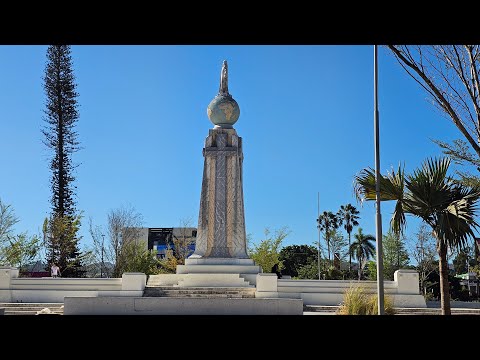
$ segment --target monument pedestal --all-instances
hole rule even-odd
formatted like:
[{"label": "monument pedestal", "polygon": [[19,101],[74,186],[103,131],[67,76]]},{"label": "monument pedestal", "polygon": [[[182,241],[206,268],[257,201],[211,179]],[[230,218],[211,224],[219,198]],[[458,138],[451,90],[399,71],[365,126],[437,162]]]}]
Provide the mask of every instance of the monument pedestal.
[{"label": "monument pedestal", "polygon": [[190,287],[212,287],[216,286],[223,287],[252,287],[256,285],[257,281],[257,274],[262,272],[262,269],[251,259],[221,258],[198,258],[194,259],[185,259],[185,265],[177,265],[177,274],[168,274],[150,275],[147,286],[167,286]]},{"label": "monument pedestal", "polygon": [[255,264],[252,259],[229,258],[191,258],[185,260],[185,265],[177,265],[177,269],[176,274],[163,274],[150,276],[148,286],[167,286],[190,287],[251,287],[256,285],[256,275],[262,272],[261,267]]},{"label": "monument pedestal", "polygon": [[178,282],[178,287],[193,288],[215,287],[230,288],[236,288],[253,287],[250,283],[240,276],[240,274],[227,273],[223,274],[222,273],[218,274],[208,273],[203,274],[199,273],[200,274],[186,274],[184,278]]},{"label": "monument pedestal", "polygon": [[178,282],[178,287],[208,287],[212,286],[233,287],[248,287],[256,285],[256,274],[261,272],[260,266],[256,265],[252,259],[228,258],[196,258],[185,260],[185,265],[177,265],[177,275],[184,274],[184,278]]},{"label": "monument pedestal", "polygon": [[238,274],[257,274],[261,272],[260,266],[256,265],[252,259],[219,258],[204,258],[200,259],[185,259],[185,265],[177,265],[177,274],[188,274],[209,273],[216,274],[220,273],[231,274],[231,273]]}]

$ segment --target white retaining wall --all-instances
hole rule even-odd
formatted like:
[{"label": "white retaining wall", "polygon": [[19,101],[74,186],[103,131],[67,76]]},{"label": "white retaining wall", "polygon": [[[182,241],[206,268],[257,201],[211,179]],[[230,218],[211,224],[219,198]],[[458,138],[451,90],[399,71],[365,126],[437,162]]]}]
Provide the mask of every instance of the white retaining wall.
[{"label": "white retaining wall", "polygon": [[[369,293],[377,293],[377,282],[373,281],[307,280],[278,279],[276,274],[261,273],[257,274],[256,295],[257,298],[290,298],[303,299],[304,305],[337,305],[341,304],[345,290],[353,286],[358,286],[362,287]],[[384,288],[385,294],[392,297],[394,302],[394,307],[401,307],[426,308],[426,303],[419,290],[419,284],[418,273],[413,270],[397,270],[394,275],[394,281],[384,281]]]},{"label": "white retaining wall", "polygon": [[64,302],[64,297],[94,297],[115,296],[119,297],[128,296],[142,296],[146,283],[146,275],[142,273],[124,273],[121,278],[52,278],[48,277],[36,278],[18,278],[19,272],[17,268],[7,267],[0,267],[0,302]]},{"label": "white retaining wall", "polygon": [[127,298],[111,297],[89,298],[73,297],[75,298],[66,297],[64,304],[64,315],[303,315],[303,302],[298,299],[267,299],[245,298],[240,299],[232,298],[180,298],[158,297],[143,297],[139,298],[131,297]]}]

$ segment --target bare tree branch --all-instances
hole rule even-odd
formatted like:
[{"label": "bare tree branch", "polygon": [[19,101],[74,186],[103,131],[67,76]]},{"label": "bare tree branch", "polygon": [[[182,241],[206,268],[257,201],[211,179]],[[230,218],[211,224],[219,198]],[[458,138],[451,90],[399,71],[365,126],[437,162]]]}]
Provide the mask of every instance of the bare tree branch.
[{"label": "bare tree branch", "polygon": [[194,231],[196,231],[196,228],[192,227],[192,219],[190,218],[180,219],[180,223],[178,228],[174,229],[173,236],[173,250],[178,264],[184,264],[186,259],[192,251],[192,247],[195,242]]},{"label": "bare tree branch", "polygon": [[[456,97],[461,97],[460,93],[453,83],[448,79],[446,67],[442,68],[435,66],[422,50],[418,51],[421,61],[417,63],[408,46],[403,46],[387,45],[401,65],[414,80],[418,83],[432,96],[434,100],[449,116],[454,123],[480,158],[480,145],[477,143],[479,126],[474,123],[472,128],[465,123],[465,119],[463,119],[455,109],[454,103],[460,104],[463,100],[452,100]],[[427,72],[429,66],[440,78],[436,78]],[[469,85],[462,78],[458,79],[466,86],[468,91]],[[433,52],[440,51],[440,48],[431,47]],[[464,105],[462,107],[467,114],[469,107]],[[440,77],[444,82],[445,89],[442,88]],[[448,65],[456,68],[455,63],[451,62]],[[452,96],[449,96],[447,89],[452,90]],[[474,108],[478,105],[475,100]],[[445,66],[449,61],[445,59]],[[472,131],[475,134],[475,139],[472,135]],[[459,56],[460,65],[462,62]],[[428,67],[424,62],[428,62]],[[459,68],[454,71],[460,71]],[[413,73],[408,70],[411,69]]]},{"label": "bare tree branch", "polygon": [[416,235],[416,241],[411,250],[411,254],[417,263],[417,269],[419,273],[420,287],[423,294],[426,294],[426,281],[428,277],[436,268],[436,262],[437,256],[435,246],[435,242],[431,232],[425,224],[421,224]]},{"label": "bare tree branch", "polygon": [[452,65],[452,67],[456,70],[460,77],[472,100],[473,105],[477,116],[477,121],[472,121],[475,125],[475,131],[477,134],[477,140],[478,138],[479,130],[478,130],[480,115],[480,108],[477,102],[477,96],[475,92],[475,88],[472,89],[469,82],[466,77],[464,71],[464,66],[462,66],[462,62],[460,58],[460,55],[455,46],[453,46],[457,60],[458,66],[456,67]]},{"label": "bare tree branch", "polygon": [[[470,46],[466,46],[469,56],[471,68],[471,72],[473,79],[474,84],[476,91],[474,102],[478,107],[477,100],[478,102],[478,97],[480,93],[480,87],[478,73],[476,66],[476,60],[475,60],[472,52],[472,48]],[[480,111],[477,111],[477,138],[480,142]]]},{"label": "bare tree branch", "polygon": [[141,214],[136,211],[132,206],[126,206],[111,210],[108,214],[108,237],[109,235],[108,251],[113,257],[112,261],[114,265],[114,271],[113,276],[121,276],[124,264],[127,259],[124,259],[123,252],[125,245],[138,240],[140,236],[141,227],[143,222],[143,218]]}]

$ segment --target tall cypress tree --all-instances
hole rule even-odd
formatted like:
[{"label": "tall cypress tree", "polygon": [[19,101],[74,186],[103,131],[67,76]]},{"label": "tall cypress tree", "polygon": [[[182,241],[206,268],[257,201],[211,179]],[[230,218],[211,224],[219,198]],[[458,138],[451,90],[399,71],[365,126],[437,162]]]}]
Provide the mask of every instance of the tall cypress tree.
[{"label": "tall cypress tree", "polygon": [[54,262],[60,267],[63,276],[68,277],[79,276],[78,272],[80,265],[79,238],[77,234],[80,222],[80,216],[76,214],[75,193],[76,188],[73,183],[75,179],[73,172],[75,168],[70,156],[80,149],[75,126],[79,117],[78,110],[76,86],[72,65],[71,48],[67,45],[52,45],[48,47],[44,81],[44,88],[46,96],[45,125],[42,130],[45,145],[54,151],[50,161],[51,176],[51,214],[49,219],[44,225],[45,242],[47,249],[47,259],[49,263]]}]

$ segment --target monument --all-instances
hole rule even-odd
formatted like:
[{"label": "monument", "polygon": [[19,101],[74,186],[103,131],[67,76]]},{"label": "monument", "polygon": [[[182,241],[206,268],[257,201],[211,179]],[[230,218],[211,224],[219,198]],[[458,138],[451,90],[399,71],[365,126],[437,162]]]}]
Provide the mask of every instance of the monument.
[{"label": "monument", "polygon": [[247,258],[243,195],[242,172],[243,155],[242,150],[242,139],[237,134],[233,126],[238,120],[240,113],[239,105],[228,92],[228,66],[225,60],[222,67],[219,92],[207,107],[207,113],[209,118],[214,125],[205,141],[205,146],[203,150],[204,162],[197,235],[195,251],[189,259],[208,258]]},{"label": "monument", "polygon": [[185,265],[177,265],[177,275],[183,274],[176,285],[181,287],[214,286],[248,287],[256,284],[256,274],[262,271],[247,254],[243,191],[243,162],[242,139],[233,127],[240,115],[240,109],[238,104],[229,92],[228,85],[228,66],[227,61],[223,61],[220,78],[219,92],[210,103],[207,108],[207,114],[214,127],[210,129],[203,150],[204,161],[199,213],[195,251],[189,258],[185,260]]}]

